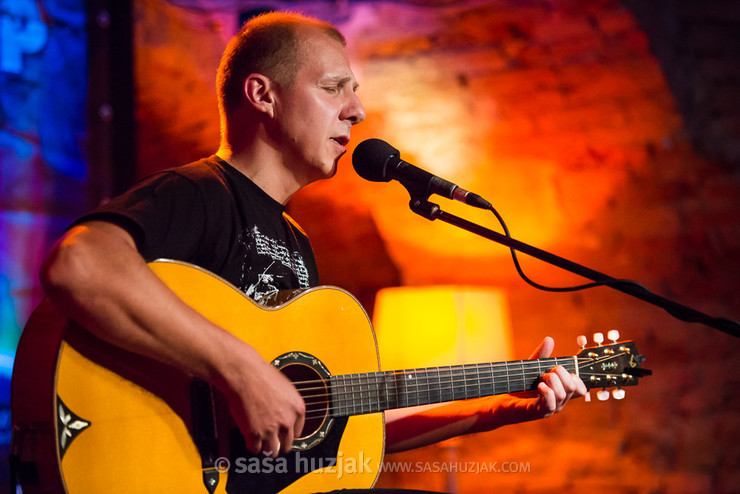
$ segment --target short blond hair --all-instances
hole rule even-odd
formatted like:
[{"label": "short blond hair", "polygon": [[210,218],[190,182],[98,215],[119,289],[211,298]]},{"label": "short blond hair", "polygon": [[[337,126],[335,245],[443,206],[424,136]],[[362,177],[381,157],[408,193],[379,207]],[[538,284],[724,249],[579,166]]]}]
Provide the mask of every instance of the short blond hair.
[{"label": "short blond hair", "polygon": [[246,77],[252,73],[259,73],[268,77],[284,87],[291,87],[305,57],[302,51],[302,43],[298,32],[300,28],[307,27],[317,28],[333,39],[345,45],[346,41],[343,35],[330,23],[296,13],[270,12],[255,17],[246,22],[240,30],[230,41],[222,56],[217,75],[217,94],[220,112],[222,116],[241,105],[244,101],[243,86]]}]

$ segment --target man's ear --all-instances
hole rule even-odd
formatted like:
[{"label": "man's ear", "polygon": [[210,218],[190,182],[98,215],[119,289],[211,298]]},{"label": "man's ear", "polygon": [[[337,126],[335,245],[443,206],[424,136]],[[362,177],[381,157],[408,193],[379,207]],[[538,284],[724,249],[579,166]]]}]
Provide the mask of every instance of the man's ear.
[{"label": "man's ear", "polygon": [[274,94],[275,84],[270,78],[258,73],[252,73],[245,80],[244,87],[244,91],[247,102],[251,105],[258,111],[265,113],[272,118],[275,114],[275,103]]}]

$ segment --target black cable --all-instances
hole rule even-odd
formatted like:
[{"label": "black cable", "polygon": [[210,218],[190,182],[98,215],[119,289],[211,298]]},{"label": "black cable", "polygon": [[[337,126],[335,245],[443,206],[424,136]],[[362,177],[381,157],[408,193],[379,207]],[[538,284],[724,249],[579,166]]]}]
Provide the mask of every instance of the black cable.
[{"label": "black cable", "polygon": [[[522,279],[527,283],[535,288],[544,291],[560,293],[578,291],[591,288],[603,286],[618,286],[629,285],[638,288],[646,293],[651,293],[644,285],[629,279],[616,279],[594,282],[568,287],[549,287],[538,283],[530,279],[523,271],[520,265],[515,248],[510,248],[515,268]],[[505,222],[502,217],[492,205],[489,209],[495,216],[501,225],[503,229],[505,236],[510,239],[512,238]]]}]

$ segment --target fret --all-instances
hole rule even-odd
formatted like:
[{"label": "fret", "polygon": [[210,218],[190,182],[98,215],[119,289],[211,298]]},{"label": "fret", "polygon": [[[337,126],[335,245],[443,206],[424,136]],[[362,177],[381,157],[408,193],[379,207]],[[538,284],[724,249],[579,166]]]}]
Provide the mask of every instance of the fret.
[{"label": "fret", "polygon": [[389,409],[397,408],[398,407],[395,393],[392,387],[392,372],[383,372],[383,386],[384,408]]},{"label": "fret", "polygon": [[393,371],[387,371],[383,373],[384,375],[384,392],[387,401],[386,405],[388,409],[400,408],[399,400],[398,395],[399,393],[397,385],[396,373]]},{"label": "fret", "polygon": [[441,383],[439,375],[439,367],[433,368],[427,368],[427,384],[429,399],[429,403],[439,403],[443,401],[441,395]]},{"label": "fret", "polygon": [[371,395],[372,403],[372,412],[382,411],[382,408],[380,406],[380,390],[378,380],[378,372],[374,372],[370,375],[372,375],[372,382],[371,387],[372,397]]},{"label": "fret", "polygon": [[424,369],[418,373],[419,393],[419,404],[427,404],[432,403],[429,382],[429,376],[428,369]]},{"label": "fret", "polygon": [[342,376],[342,383],[340,396],[342,404],[343,415],[347,416],[351,413],[349,409],[350,398],[347,379],[347,376]]},{"label": "fret", "polygon": [[[465,381],[465,374],[463,366],[457,365],[451,367],[451,374],[452,396],[452,400],[459,400],[466,399],[466,386],[464,385]],[[463,386],[459,386],[462,382]]]},{"label": "fret", "polygon": [[468,398],[467,389],[467,374],[465,368],[463,368],[465,367],[461,368],[462,374],[462,382],[463,386],[462,387],[463,395],[463,399],[467,399]]},{"label": "fret", "polygon": [[336,376],[332,378],[333,385],[332,387],[333,407],[337,416],[342,416],[346,415],[346,408],[345,401],[343,395],[344,385],[339,382],[343,381],[345,376]]},{"label": "fret", "polygon": [[362,374],[355,374],[355,378],[353,379],[354,385],[353,390],[354,388],[354,393],[352,393],[352,396],[355,400],[355,406],[357,409],[356,413],[360,414],[364,413],[362,406]]},{"label": "fret", "polygon": [[357,374],[358,389],[360,400],[360,414],[368,413],[368,401],[369,391],[367,383],[367,373]]},{"label": "fret", "polygon": [[507,367],[507,371],[509,378],[509,392],[516,392],[521,391],[526,389],[523,383],[525,378],[523,370],[522,361],[512,361],[508,363]]},{"label": "fret", "polygon": [[339,417],[343,415],[347,412],[345,405],[343,392],[344,388],[341,382],[344,376],[337,376],[333,379],[334,383],[334,386],[332,386],[332,394],[334,398],[334,409]]},{"label": "fret", "polygon": [[411,406],[409,402],[408,389],[406,377],[406,371],[404,370],[396,373],[396,378],[398,397],[398,403],[400,407],[406,407]]},{"label": "fret", "polygon": [[353,414],[362,414],[362,409],[361,405],[362,399],[360,387],[359,374],[352,374],[350,378],[351,391],[351,398]]},{"label": "fret", "polygon": [[453,399],[452,393],[453,387],[450,368],[447,366],[440,368],[439,375],[440,397],[442,402],[447,402]]},{"label": "fret", "polygon": [[445,401],[444,389],[442,387],[442,374],[439,370],[439,366],[434,368],[434,372],[437,376],[437,403],[441,403]]},{"label": "fret", "polygon": [[493,374],[491,365],[483,363],[479,367],[484,376],[481,380],[481,396],[488,396],[496,394],[495,383],[495,375]]},{"label": "fret", "polygon": [[540,376],[544,374],[541,364],[542,360],[538,359],[537,362],[538,372],[538,376]]},{"label": "fret", "polygon": [[405,374],[402,370],[394,373],[393,377],[394,381],[394,385],[396,400],[396,404],[399,408],[403,408],[408,406],[408,402],[406,393],[405,378]]},{"label": "fret", "polygon": [[481,376],[481,364],[476,364],[476,374],[478,382],[478,396],[488,396],[492,394],[492,387],[490,386],[490,382],[491,376],[484,369],[482,378]]},{"label": "fret", "polygon": [[[357,376],[358,386],[360,393],[360,413],[368,413],[370,410],[365,404],[370,393],[367,387],[367,373]],[[364,384],[364,389],[362,388]]]},{"label": "fret", "polygon": [[451,375],[449,367],[444,367],[439,370],[439,378],[440,398],[441,402],[446,402],[452,400],[452,388]]},{"label": "fret", "polygon": [[[532,368],[528,373],[523,381],[523,385],[526,390],[532,390],[536,389],[538,383],[543,372],[541,366],[541,364],[544,359],[538,359],[534,361],[531,361],[530,365]],[[535,370],[532,364],[536,364],[538,370]]]},{"label": "fret", "polygon": [[489,363],[491,369],[492,381],[492,388],[493,394],[504,394],[509,392],[510,386],[507,367],[504,361],[503,370],[501,369],[494,371],[495,366],[501,368],[500,364]]},{"label": "fret", "polygon": [[479,366],[475,365],[475,380],[474,387],[476,388],[474,392],[474,396],[476,397],[480,397],[481,395],[481,389],[480,376],[478,371],[478,367]]},{"label": "fret", "polygon": [[404,378],[405,388],[407,396],[408,402],[407,406],[416,406],[420,404],[419,397],[417,377],[415,370],[404,370]]},{"label": "fret", "polygon": [[368,381],[368,409],[369,413],[377,412],[378,411],[376,403],[377,403],[377,397],[378,393],[376,377],[376,373],[367,373]]},{"label": "fret", "polygon": [[378,372],[379,386],[379,405],[382,411],[393,407],[391,407],[388,385],[388,372]]},{"label": "fret", "polygon": [[358,384],[360,396],[360,414],[369,413],[369,394],[368,379],[368,375],[369,374],[366,373],[358,375]]},{"label": "fret", "polygon": [[393,371],[361,373],[348,375],[334,376],[330,379],[333,415],[346,416],[373,413],[385,410],[468,399],[536,389],[540,376],[559,364],[572,373],[577,366],[576,360],[571,357],[510,361],[495,363],[472,364]]},{"label": "fret", "polygon": [[551,367],[554,367],[556,365],[560,365],[564,367],[567,371],[572,373],[573,369],[569,367],[573,359],[560,357],[558,358],[551,358],[552,363]]},{"label": "fret", "polygon": [[402,381],[403,381],[403,388],[406,399],[406,406],[418,406],[417,391],[416,393],[417,386],[415,372],[413,369],[404,369]]},{"label": "fret", "polygon": [[380,372],[373,372],[374,382],[374,397],[375,403],[374,407],[375,411],[380,411],[384,410],[381,400],[382,400],[382,385],[381,387],[382,373]]},{"label": "fret", "polygon": [[527,375],[525,374],[524,361],[519,361],[520,370],[521,374],[521,381],[522,389],[524,390],[529,389],[529,380]]},{"label": "fret", "polygon": [[347,416],[349,413],[347,406],[346,376],[342,375],[343,376],[337,376],[336,382],[337,386],[336,393],[337,399],[337,403],[336,408],[339,416]]},{"label": "fret", "polygon": [[505,366],[506,376],[507,393],[511,393],[511,380],[509,370],[508,362],[504,362]]},{"label": "fret", "polygon": [[421,397],[421,383],[420,381],[422,373],[416,370],[408,370],[410,378],[407,378],[407,383],[409,387],[410,391],[410,403],[413,403],[413,407],[422,404]]},{"label": "fret", "polygon": [[385,410],[390,408],[390,399],[388,394],[387,381],[387,372],[377,372],[378,380],[378,388],[379,398],[378,396],[379,408],[381,410]]},{"label": "fret", "polygon": [[465,367],[465,371],[466,377],[465,381],[466,393],[466,398],[476,398],[481,396],[480,391],[480,381],[478,375],[477,369],[477,365],[473,364]]},{"label": "fret", "polygon": [[344,376],[343,382],[344,384],[342,396],[345,402],[345,412],[348,416],[353,414],[354,412],[352,393],[352,386],[351,388],[352,379],[351,375]]},{"label": "fret", "polygon": [[357,414],[361,412],[361,407],[359,410],[357,405],[358,403],[358,384],[357,380],[356,375],[350,375],[350,388],[351,392],[350,396],[351,406],[351,412],[353,415]]},{"label": "fret", "polygon": [[336,376],[330,376],[329,381],[328,388],[329,386],[331,400],[330,401],[329,408],[330,416],[338,416],[340,413],[339,407],[340,405],[338,400],[337,391],[337,380]]},{"label": "fret", "polygon": [[399,403],[398,394],[399,396],[398,381],[398,377],[395,372],[386,372],[386,388],[388,391],[388,408],[401,408],[401,403]]},{"label": "fret", "polygon": [[418,404],[423,405],[429,403],[428,380],[427,374],[425,369],[420,369],[416,374],[417,388],[417,400]]}]

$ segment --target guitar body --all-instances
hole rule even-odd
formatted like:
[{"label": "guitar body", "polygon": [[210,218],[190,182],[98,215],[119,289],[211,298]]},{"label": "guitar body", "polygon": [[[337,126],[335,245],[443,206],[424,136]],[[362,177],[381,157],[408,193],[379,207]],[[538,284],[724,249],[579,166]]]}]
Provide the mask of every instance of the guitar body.
[{"label": "guitar body", "polygon": [[[205,421],[192,400],[204,398],[202,393],[193,395],[193,379],[167,366],[107,344],[62,318],[46,300],[29,320],[18,348],[12,386],[12,417],[16,433],[13,444],[19,457],[21,482],[25,493],[138,493],[159,492],[196,493],[219,492],[310,493],[342,488],[369,488],[375,483],[384,449],[384,425],[382,412],[345,417],[330,426],[320,444],[281,458],[285,466],[307,470],[286,482],[255,472],[254,468],[280,470],[280,462],[259,454],[249,459],[241,458],[239,436],[223,399],[216,393],[211,402],[207,393],[204,406],[215,415]],[[269,362],[286,355],[316,358],[331,375],[379,371],[377,347],[372,327],[362,307],[348,293],[336,288],[309,289],[277,308],[260,307],[230,284],[197,267],[175,262],[157,262],[149,264],[156,274],[187,303],[215,323],[251,345]],[[217,472],[213,467],[214,456],[230,459],[230,471]],[[204,429],[215,448],[207,456],[198,445]],[[341,463],[322,462],[325,457],[354,462],[344,475]],[[238,468],[245,470],[240,478],[253,484],[240,483],[235,474]],[[314,463],[308,460],[313,451],[320,451]]]}]

